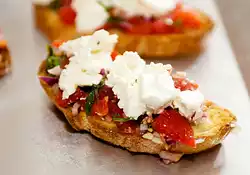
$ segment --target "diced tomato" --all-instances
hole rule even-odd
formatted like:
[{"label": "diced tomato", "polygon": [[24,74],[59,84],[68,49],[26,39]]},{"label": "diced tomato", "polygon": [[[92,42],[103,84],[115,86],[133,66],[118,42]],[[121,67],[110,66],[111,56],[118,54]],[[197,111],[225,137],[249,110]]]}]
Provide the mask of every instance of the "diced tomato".
[{"label": "diced tomato", "polygon": [[176,10],[171,14],[171,18],[172,18],[174,22],[177,21],[181,21],[183,26],[186,27],[192,28],[196,29],[200,27],[201,23],[200,18],[199,20],[199,15],[194,12],[195,11],[187,10]]},{"label": "diced tomato", "polygon": [[104,25],[96,29],[98,30],[102,29],[107,30],[113,27],[113,24],[111,23],[105,23]]},{"label": "diced tomato", "polygon": [[178,33],[178,32],[174,26],[171,26],[167,25],[163,20],[165,19],[160,19],[158,20],[153,22],[152,27],[153,33],[158,34],[163,34],[174,33]]},{"label": "diced tomato", "polygon": [[56,100],[59,105],[59,106],[63,107],[67,107],[68,105],[76,102],[80,102],[81,105],[84,101],[85,103],[85,100],[87,96],[87,94],[79,88],[77,88],[76,92],[74,94],[70,95],[68,99],[62,99],[62,91],[59,91],[58,95],[57,96]]},{"label": "diced tomato", "polygon": [[154,26],[152,26],[154,33],[166,33],[166,23],[165,25],[164,21],[160,20],[158,20],[154,22],[153,23],[152,25]]},{"label": "diced tomato", "polygon": [[190,90],[192,91],[195,90],[199,87],[198,84],[197,84],[193,82],[191,82],[185,78],[173,78],[175,86],[175,88],[177,88],[181,90],[181,91]]},{"label": "diced tomato", "polygon": [[118,114],[118,117],[121,116],[125,115],[124,114],[123,110],[118,107],[117,103],[118,102],[114,100],[110,100],[108,104],[109,106],[109,114],[112,116],[117,116]]},{"label": "diced tomato", "polygon": [[108,96],[104,97],[102,100],[100,99],[95,100],[95,102],[92,107],[92,113],[93,115],[97,115],[101,117],[102,117],[108,114],[109,110],[108,105],[108,100],[109,100]]},{"label": "diced tomato", "polygon": [[136,121],[132,120],[131,121],[123,122],[121,122],[123,123],[117,122],[117,126],[119,130],[118,132],[125,134],[133,134],[137,132],[138,124],[137,125]]},{"label": "diced tomato", "polygon": [[127,28],[127,32],[128,32],[132,34],[140,34],[144,35],[142,34],[146,35],[151,33],[152,31],[152,23],[150,22],[144,22],[146,23],[132,25],[131,27]]},{"label": "diced tomato", "polygon": [[70,64],[69,63],[69,59],[67,58],[65,58],[61,60],[60,65],[61,69],[64,69],[66,65]]},{"label": "diced tomato", "polygon": [[51,46],[57,48],[58,48],[66,41],[62,40],[56,40],[52,42]]},{"label": "diced tomato", "polygon": [[111,54],[112,60],[114,61],[117,55],[118,57],[119,53],[117,51],[113,51]]},{"label": "diced tomato", "polygon": [[59,12],[59,15],[61,19],[63,22],[64,23],[68,25],[73,25],[75,21],[76,16],[76,12],[74,11],[72,7],[68,6],[64,6],[60,8],[58,14]]},{"label": "diced tomato", "polygon": [[56,98],[56,102],[57,102],[59,106],[64,108],[68,106],[69,102],[69,100],[68,99],[64,99],[63,101],[62,96],[62,91],[59,91]]},{"label": "diced tomato", "polygon": [[99,99],[102,99],[107,96],[109,97],[109,100],[113,100],[114,98],[114,94],[112,90],[113,89],[107,86],[105,84],[99,91],[98,93]]},{"label": "diced tomato", "polygon": [[87,93],[86,93],[82,90],[79,88],[78,87],[74,94],[70,95],[68,99],[70,104],[73,103],[74,103],[81,100],[85,100],[86,96],[87,98]]},{"label": "diced tomato", "polygon": [[128,21],[131,25],[132,24],[136,25],[141,24],[149,21],[148,20],[148,19],[143,18],[145,17],[139,16],[135,16],[130,18],[129,17]]},{"label": "diced tomato", "polygon": [[192,147],[195,147],[195,143],[194,134],[193,130],[189,122],[182,116],[181,116],[179,112],[173,109],[167,109],[157,117],[155,118],[153,123],[152,124],[153,129],[159,133],[162,134],[164,134],[166,138],[171,139],[173,140]]},{"label": "diced tomato", "polygon": [[72,0],[61,0],[61,5],[64,6],[70,6],[72,2]]}]

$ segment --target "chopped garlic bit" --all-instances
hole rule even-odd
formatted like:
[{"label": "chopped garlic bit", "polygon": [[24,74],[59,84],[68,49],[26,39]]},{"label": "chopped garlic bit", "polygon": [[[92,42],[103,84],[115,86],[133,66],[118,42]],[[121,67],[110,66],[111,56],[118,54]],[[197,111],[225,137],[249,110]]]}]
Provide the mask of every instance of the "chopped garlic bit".
[{"label": "chopped garlic bit", "polygon": [[149,133],[147,133],[142,136],[142,137],[146,139],[151,140],[153,139],[153,134]]},{"label": "chopped garlic bit", "polygon": [[171,18],[167,18],[164,20],[165,24],[166,24],[170,26],[173,25],[174,22],[173,21]]},{"label": "chopped garlic bit", "polygon": [[157,137],[153,137],[152,141],[157,144],[163,144],[163,143],[161,139],[162,138]]}]

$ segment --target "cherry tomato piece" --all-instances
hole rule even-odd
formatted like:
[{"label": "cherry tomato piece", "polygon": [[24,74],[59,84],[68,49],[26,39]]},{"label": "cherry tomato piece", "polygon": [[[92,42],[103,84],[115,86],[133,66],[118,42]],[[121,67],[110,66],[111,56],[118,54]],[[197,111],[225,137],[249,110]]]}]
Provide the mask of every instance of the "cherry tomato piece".
[{"label": "cherry tomato piece", "polygon": [[59,15],[64,24],[69,25],[73,25],[75,23],[76,13],[70,6],[64,6],[60,8],[58,14],[59,12]]},{"label": "cherry tomato piece", "polygon": [[56,40],[52,42],[51,46],[57,48],[58,48],[66,41],[62,40]]},{"label": "cherry tomato piece", "polygon": [[111,54],[111,57],[113,61],[115,60],[116,56],[120,55],[119,54],[117,51],[113,51]]},{"label": "cherry tomato piece", "polygon": [[102,117],[108,114],[109,110],[108,105],[108,100],[109,100],[108,96],[104,97],[102,100],[98,99],[95,102],[92,107],[92,113],[93,115],[97,115],[101,117]]},{"label": "cherry tomato piece", "polygon": [[187,119],[186,119],[182,116],[180,114],[177,110],[171,109],[167,109],[169,110],[166,110],[157,117],[155,118],[153,123],[152,124],[153,129],[159,133],[162,134],[164,134],[166,138],[171,139],[173,140],[192,147],[195,147],[195,143],[194,134],[193,130],[190,124]]}]

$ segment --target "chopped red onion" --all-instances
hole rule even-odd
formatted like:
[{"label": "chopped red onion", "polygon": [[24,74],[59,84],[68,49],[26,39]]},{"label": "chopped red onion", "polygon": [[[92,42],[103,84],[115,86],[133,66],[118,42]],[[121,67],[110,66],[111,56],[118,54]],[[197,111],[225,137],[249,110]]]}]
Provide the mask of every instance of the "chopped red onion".
[{"label": "chopped red onion", "polygon": [[106,75],[105,69],[103,67],[100,72],[100,74],[104,76],[105,75]]},{"label": "chopped red onion", "polygon": [[120,27],[125,30],[127,30],[131,28],[132,26],[130,23],[126,22],[121,22],[120,24],[119,22],[119,27]]},{"label": "chopped red onion", "polygon": [[39,76],[39,79],[45,82],[50,86],[52,86],[56,83],[58,83],[58,78],[56,77],[43,76]]},{"label": "chopped red onion", "polygon": [[148,130],[148,125],[146,124],[140,124],[140,131],[144,131]]}]

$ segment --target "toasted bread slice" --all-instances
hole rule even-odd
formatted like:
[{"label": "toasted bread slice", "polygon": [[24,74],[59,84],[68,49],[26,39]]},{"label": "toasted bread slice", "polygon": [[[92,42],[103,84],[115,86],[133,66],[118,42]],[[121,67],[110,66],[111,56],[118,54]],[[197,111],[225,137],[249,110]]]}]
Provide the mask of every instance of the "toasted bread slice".
[{"label": "toasted bread slice", "polygon": [[[205,122],[197,125],[192,126],[194,131],[194,135],[196,140],[202,140],[203,142],[197,144],[196,148],[192,148],[186,145],[178,144],[172,146],[161,143],[155,143],[151,140],[148,140],[136,135],[130,134],[123,134],[119,133],[116,124],[112,122],[103,121],[94,117],[96,116],[87,116],[85,112],[81,112],[77,115],[73,116],[71,107],[63,108],[58,105],[56,101],[56,95],[55,95],[52,87],[47,85],[43,80],[40,80],[41,85],[51,100],[57,107],[61,112],[63,112],[68,121],[73,128],[78,131],[83,130],[87,131],[99,138],[112,144],[123,147],[132,152],[137,152],[154,154],[158,154],[162,151],[167,149],[168,152],[176,153],[191,154],[200,152],[206,150],[215,146],[219,144],[227,135],[233,128],[233,124],[236,120],[235,116],[229,111],[221,108],[217,106],[211,102],[206,102],[205,107],[206,105],[205,111],[208,115],[209,122]],[[46,72],[46,62],[44,61],[40,66],[38,73],[38,76],[49,76]]]},{"label": "toasted bread slice", "polygon": [[[115,49],[121,53],[127,51],[134,51],[138,53],[145,58],[148,57],[162,57],[183,56],[196,54],[200,52],[202,48],[202,40],[207,33],[212,29],[214,25],[211,19],[205,14],[203,12],[197,11],[200,15],[200,19],[202,23],[200,30],[189,30],[182,34],[168,34],[146,35],[134,35],[125,33],[120,30],[116,29],[109,30],[110,33],[116,33],[119,37],[119,41]],[[35,21],[37,28],[43,32],[47,37],[51,41],[58,39],[69,40],[75,38],[80,35],[85,35],[88,33],[77,33],[74,25],[67,25],[63,24],[56,12],[44,6],[34,5]]]},{"label": "toasted bread slice", "polygon": [[4,50],[3,48],[1,52],[0,50],[0,77],[1,77],[10,71],[11,63],[11,59],[10,54],[8,48],[4,48]]}]

